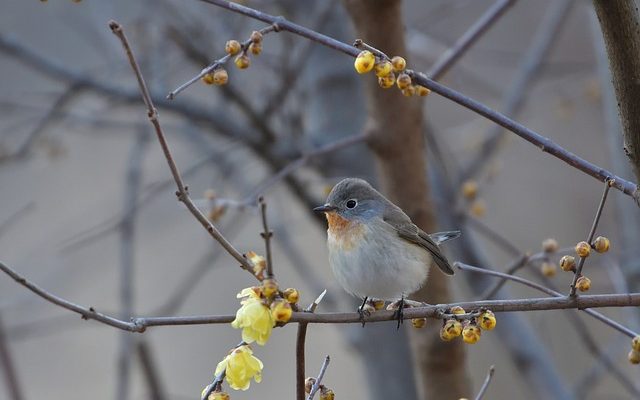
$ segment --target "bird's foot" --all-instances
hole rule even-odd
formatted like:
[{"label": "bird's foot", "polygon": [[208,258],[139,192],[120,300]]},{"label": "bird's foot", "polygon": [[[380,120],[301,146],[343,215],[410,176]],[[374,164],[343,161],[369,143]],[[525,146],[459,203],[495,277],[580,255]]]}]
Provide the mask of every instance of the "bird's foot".
[{"label": "bird's foot", "polygon": [[370,308],[368,306],[368,302],[367,304],[368,297],[364,297],[362,304],[358,307],[357,311],[359,315],[361,323],[363,328],[365,324],[365,318],[369,316],[370,316],[371,312]]},{"label": "bird's foot", "polygon": [[399,330],[400,326],[404,320],[404,308],[411,306],[405,301],[404,296],[402,298],[389,304],[387,307],[387,310],[394,310],[394,317],[397,321],[397,329]]}]

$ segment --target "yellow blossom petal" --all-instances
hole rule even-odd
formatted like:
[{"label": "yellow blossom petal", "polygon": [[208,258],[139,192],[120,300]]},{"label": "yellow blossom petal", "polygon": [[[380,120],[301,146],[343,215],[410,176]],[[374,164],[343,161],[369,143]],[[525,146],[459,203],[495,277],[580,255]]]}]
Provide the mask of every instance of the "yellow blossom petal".
[{"label": "yellow blossom petal", "polygon": [[230,387],[236,390],[247,390],[250,386],[251,378],[257,383],[261,383],[261,374],[263,367],[263,363],[253,355],[251,348],[245,344],[235,349],[218,364],[215,372],[216,376],[225,371],[225,380],[229,383]]},{"label": "yellow blossom petal", "polygon": [[247,343],[257,342],[260,345],[264,345],[268,340],[275,324],[270,309],[257,298],[249,297],[242,302],[242,307],[236,312],[236,317],[231,324],[235,329],[242,329],[242,339]]}]

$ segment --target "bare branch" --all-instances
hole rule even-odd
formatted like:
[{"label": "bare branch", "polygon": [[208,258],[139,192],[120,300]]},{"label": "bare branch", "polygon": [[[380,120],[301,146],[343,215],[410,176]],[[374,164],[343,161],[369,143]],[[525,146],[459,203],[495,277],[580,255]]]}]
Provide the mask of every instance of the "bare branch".
[{"label": "bare branch", "polygon": [[159,122],[157,111],[154,106],[145,82],[125,35],[121,25],[114,21],[110,21],[109,25],[113,33],[119,38],[128,57],[130,63],[138,81],[140,90],[147,109],[147,115],[154,128],[173,177],[178,189],[177,194],[178,200],[182,202],[209,233],[210,235],[222,245],[228,253],[240,263],[242,268],[253,274],[253,268],[247,259],[238,251],[233,246],[204,215],[195,205],[189,196],[187,188],[182,179],[169,148],[166,139]]},{"label": "bare branch", "polygon": [[[617,176],[611,172],[588,161],[563,148],[556,143],[519,123],[477,101],[458,92],[429,78],[423,73],[407,70],[413,81],[418,84],[424,86],[446,98],[494,122],[540,148],[544,152],[548,153],[565,162],[575,168],[603,182],[608,179],[614,179],[614,187],[638,201],[640,194],[637,184]],[[359,54],[359,49],[322,34],[288,21],[281,17],[276,17],[239,4],[221,0],[200,0],[247,16],[268,23],[277,23],[280,30],[285,30],[346,54],[355,57]]]},{"label": "bare branch", "polygon": [[[565,296],[558,292],[523,278],[495,271],[471,266],[460,262],[456,262],[455,265],[460,269],[473,272],[500,277],[509,280],[517,282],[546,293],[559,299],[568,299],[572,298],[576,299],[588,297],[592,296]],[[586,309],[591,307],[587,307],[577,306],[579,307],[575,307],[626,335],[633,338],[639,334],[596,311],[588,309]],[[635,294],[625,294],[621,296],[635,296]],[[493,311],[497,311],[493,308],[489,308]]]},{"label": "bare branch", "polygon": [[495,369],[494,365],[491,365],[489,369],[486,377],[478,393],[475,398],[475,400],[482,400],[483,397],[492,379]]},{"label": "bare branch", "polygon": [[314,385],[313,385],[309,394],[307,397],[307,400],[312,400],[316,393],[320,388],[321,382],[323,378],[330,361],[330,357],[327,355],[324,360],[319,373],[315,381]]},{"label": "bare branch", "polygon": [[[604,190],[590,230],[587,242],[590,246],[593,241],[594,237],[607,197],[610,188],[613,183],[609,180],[605,180]],[[586,258],[587,257],[580,257],[570,288],[569,296],[574,296],[576,293],[576,283],[578,279],[582,276],[582,271]]]},{"label": "bare branch", "polygon": [[491,28],[496,21],[515,3],[515,0],[498,0],[478,19],[474,23],[447,51],[440,56],[426,74],[435,80],[440,80],[447,72],[466,52],[474,43],[482,37],[487,30]]}]

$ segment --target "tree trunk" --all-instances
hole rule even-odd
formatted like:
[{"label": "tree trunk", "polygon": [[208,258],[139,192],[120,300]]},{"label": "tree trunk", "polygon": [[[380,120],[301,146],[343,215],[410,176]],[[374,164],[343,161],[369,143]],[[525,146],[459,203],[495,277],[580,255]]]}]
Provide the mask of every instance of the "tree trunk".
[{"label": "tree trunk", "polygon": [[594,7],[599,20],[607,51],[613,84],[615,90],[624,139],[624,151],[631,162],[636,179],[640,181],[640,20],[637,6],[633,0],[594,0]]},{"label": "tree trunk", "polygon": [[[372,136],[369,143],[375,157],[380,189],[406,212],[418,226],[429,232],[434,232],[436,224],[427,186],[425,148],[423,137],[423,119],[420,100],[416,98],[406,98],[396,89],[383,89],[379,87],[374,75],[365,76],[368,113],[367,129]],[[465,356],[461,341],[446,343],[439,339],[437,324],[433,324],[426,330],[412,332],[411,337],[414,360],[414,369],[421,398],[434,398],[453,399],[468,396],[470,392],[466,371]],[[344,0],[354,23],[358,37],[391,56],[407,54],[404,35],[401,0],[389,0],[372,2],[364,0]],[[445,275],[434,271],[425,287],[416,294],[416,298],[433,303],[445,303],[451,300]]]}]

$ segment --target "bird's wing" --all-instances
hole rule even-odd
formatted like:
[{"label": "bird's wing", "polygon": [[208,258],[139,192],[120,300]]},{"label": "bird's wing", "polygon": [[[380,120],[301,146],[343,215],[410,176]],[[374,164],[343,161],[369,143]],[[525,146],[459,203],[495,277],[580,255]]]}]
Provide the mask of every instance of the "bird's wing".
[{"label": "bird's wing", "polygon": [[429,235],[412,223],[410,219],[402,210],[397,207],[388,207],[383,216],[383,220],[388,224],[394,228],[400,237],[410,242],[418,245],[425,249],[430,253],[435,264],[439,267],[441,271],[448,275],[453,275],[454,271],[446,258],[438,246]]}]

